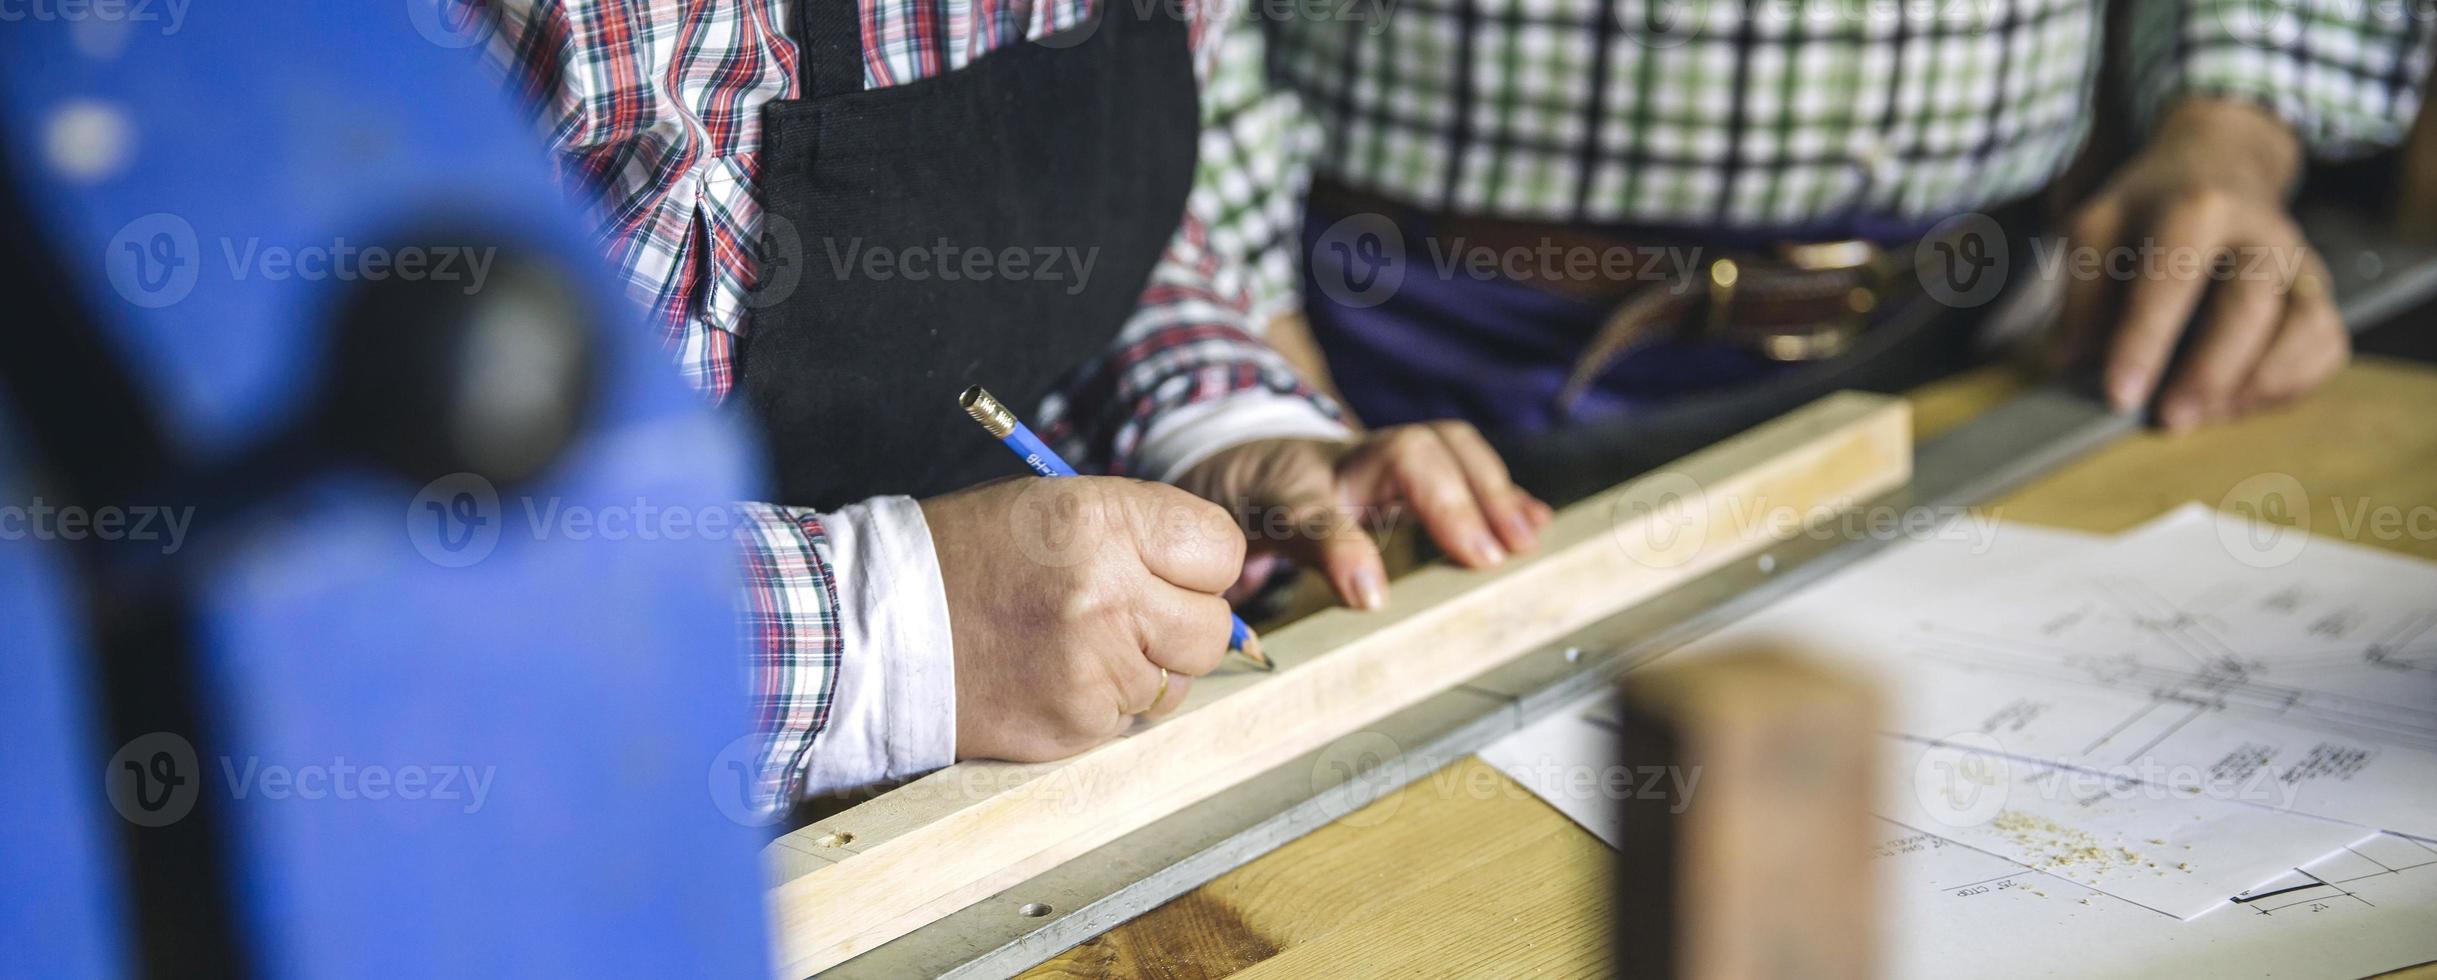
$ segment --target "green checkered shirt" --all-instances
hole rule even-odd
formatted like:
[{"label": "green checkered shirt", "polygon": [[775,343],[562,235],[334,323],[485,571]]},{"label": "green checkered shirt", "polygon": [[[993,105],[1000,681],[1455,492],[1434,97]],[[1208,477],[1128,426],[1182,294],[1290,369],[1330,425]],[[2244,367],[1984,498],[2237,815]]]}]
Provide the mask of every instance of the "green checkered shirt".
[{"label": "green checkered shirt", "polygon": [[[1195,206],[1214,222],[1214,245],[1251,258],[1249,288],[1276,309],[1292,298],[1296,201],[1310,173],[1425,208],[1521,219],[1766,231],[1838,224],[1858,217],[1919,223],[2016,199],[2054,180],[2088,133],[2106,16],[2102,0],[1239,0],[1266,31],[1237,25],[1205,101],[1212,120]],[[2397,141],[2416,113],[2436,13],[2429,0],[2131,0],[2128,72],[2135,120],[2144,123],[2177,97],[2206,94],[2253,101],[2289,122],[2319,156],[2342,156]]]}]

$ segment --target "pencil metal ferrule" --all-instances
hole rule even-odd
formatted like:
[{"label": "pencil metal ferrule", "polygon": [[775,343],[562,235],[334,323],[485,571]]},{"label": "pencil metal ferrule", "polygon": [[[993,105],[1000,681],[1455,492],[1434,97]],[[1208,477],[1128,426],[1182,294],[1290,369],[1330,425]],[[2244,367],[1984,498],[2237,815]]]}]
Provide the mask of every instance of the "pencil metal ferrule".
[{"label": "pencil metal ferrule", "polygon": [[960,404],[969,415],[978,422],[995,438],[1005,439],[1013,435],[1018,425],[1017,417],[982,386],[976,385],[967,389],[960,397]]}]

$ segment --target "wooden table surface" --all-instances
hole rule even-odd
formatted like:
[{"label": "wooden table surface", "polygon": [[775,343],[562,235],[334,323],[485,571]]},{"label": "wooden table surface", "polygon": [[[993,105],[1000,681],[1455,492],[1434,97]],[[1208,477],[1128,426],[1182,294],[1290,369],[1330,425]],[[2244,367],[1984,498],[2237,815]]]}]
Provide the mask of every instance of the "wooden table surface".
[{"label": "wooden table surface", "polygon": [[[1334,977],[1436,975],[1609,975],[1605,935],[1610,903],[1604,876],[1611,856],[1603,843],[1474,756],[1454,764],[1031,970],[1031,977]],[[2311,502],[2311,531],[2335,536],[2362,504],[2408,508],[2437,505],[2437,369],[2365,359],[2311,399],[2287,411],[2181,437],[2146,433],[2118,442],[1991,505],[2004,519],[2105,533],[2123,531],[2191,499],[2215,503],[2247,478],[2278,472],[2299,480]],[[2023,382],[1994,367],[1915,391],[1916,430],[1923,438],[1956,425],[2019,390]],[[2437,540],[2403,535],[2359,536],[2358,541],[2437,560]],[[2405,971],[2420,980],[2437,979],[2437,968]]]}]

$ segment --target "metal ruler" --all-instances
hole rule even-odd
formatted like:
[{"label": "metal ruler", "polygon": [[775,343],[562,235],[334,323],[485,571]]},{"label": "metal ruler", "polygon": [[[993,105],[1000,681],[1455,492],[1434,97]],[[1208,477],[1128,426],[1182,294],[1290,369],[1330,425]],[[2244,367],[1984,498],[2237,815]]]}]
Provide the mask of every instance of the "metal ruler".
[{"label": "metal ruler", "polygon": [[[906,976],[997,977],[1018,973],[1392,793],[1639,665],[1719,629],[1880,550],[1886,539],[1800,536],[1752,560],[1722,568],[1513,661],[1005,891],[834,967],[824,976],[897,978]],[[1959,509],[1986,502],[2140,428],[2141,420],[2112,414],[2085,393],[2055,385],[2029,391],[1918,447],[1912,484],[1864,507]],[[2367,249],[2360,226],[2333,215],[2305,215],[2313,241],[2337,246],[2332,253],[2379,256],[2332,269],[2346,322],[2357,332],[2437,295],[2437,249]]]}]

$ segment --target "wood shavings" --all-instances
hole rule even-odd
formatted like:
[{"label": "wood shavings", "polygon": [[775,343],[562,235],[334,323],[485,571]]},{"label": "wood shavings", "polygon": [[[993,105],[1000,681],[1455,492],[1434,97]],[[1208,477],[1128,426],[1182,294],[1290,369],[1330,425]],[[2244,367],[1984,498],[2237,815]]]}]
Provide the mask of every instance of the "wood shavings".
[{"label": "wood shavings", "polygon": [[1990,826],[2034,856],[2033,866],[2045,871],[2068,867],[2085,870],[2094,875],[2114,870],[2138,868],[2146,863],[2154,868],[2154,862],[2146,862],[2142,855],[2127,847],[2107,845],[2089,833],[2042,816],[2017,810],[2004,810],[1992,819]]}]

